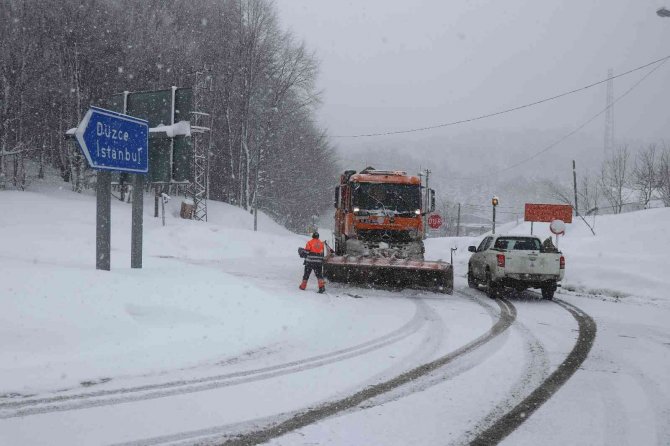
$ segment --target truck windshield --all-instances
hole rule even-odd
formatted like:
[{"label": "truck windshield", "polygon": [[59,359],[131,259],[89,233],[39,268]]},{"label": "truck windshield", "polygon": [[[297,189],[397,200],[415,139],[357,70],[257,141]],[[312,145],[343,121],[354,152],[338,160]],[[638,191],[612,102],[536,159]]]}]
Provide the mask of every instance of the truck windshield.
[{"label": "truck windshield", "polygon": [[511,250],[535,250],[539,251],[541,245],[539,240],[531,237],[501,237],[496,240],[494,245],[494,249]]},{"label": "truck windshield", "polygon": [[412,213],[421,208],[421,191],[420,186],[416,185],[372,183],[358,183],[353,188],[353,205],[363,210],[384,210],[395,211],[399,213]]}]

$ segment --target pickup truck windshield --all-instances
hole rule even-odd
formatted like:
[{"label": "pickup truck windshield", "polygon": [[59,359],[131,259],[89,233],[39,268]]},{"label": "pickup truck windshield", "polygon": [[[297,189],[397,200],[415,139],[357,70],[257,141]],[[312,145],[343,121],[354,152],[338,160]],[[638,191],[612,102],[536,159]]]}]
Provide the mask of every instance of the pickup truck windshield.
[{"label": "pickup truck windshield", "polygon": [[494,245],[494,249],[509,250],[534,250],[539,251],[541,247],[540,241],[538,239],[530,237],[501,237],[496,240]]}]

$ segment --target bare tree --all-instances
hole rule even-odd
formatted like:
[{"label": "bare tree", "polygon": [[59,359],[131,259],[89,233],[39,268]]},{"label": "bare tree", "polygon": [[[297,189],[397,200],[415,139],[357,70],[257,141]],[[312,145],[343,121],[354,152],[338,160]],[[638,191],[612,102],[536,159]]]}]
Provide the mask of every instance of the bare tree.
[{"label": "bare tree", "polygon": [[561,203],[567,204],[574,207],[574,195],[571,190],[569,186],[562,184],[557,183],[556,181],[550,180],[542,180],[541,183],[546,194],[553,199]]},{"label": "bare tree", "polygon": [[638,193],[638,200],[644,208],[648,207],[649,203],[652,199],[655,191],[658,186],[658,160],[656,148],[656,144],[649,144],[647,148],[637,153],[634,166],[631,173],[631,180],[630,185],[632,189]]},{"label": "bare tree", "polygon": [[74,190],[86,187],[87,172],[79,151],[63,138],[65,131],[75,126],[89,105],[97,105],[118,92],[194,85],[194,73],[206,66],[214,82],[207,110],[213,118],[211,165],[211,198],[227,201],[244,208],[257,205],[293,227],[300,227],[301,221],[314,215],[328,203],[337,163],[325,133],[317,126],[315,117],[319,96],[315,86],[318,67],[316,57],[280,27],[277,12],[272,0],[148,0],[111,0],[105,1],[59,0],[57,9],[50,0],[5,0],[0,2],[0,169],[0,182],[13,183],[22,188],[27,165],[31,162],[57,167],[64,181],[70,181]]},{"label": "bare tree", "polygon": [[583,211],[582,213],[586,215],[596,210],[598,206],[600,195],[598,180],[593,178],[588,170],[582,175],[580,187],[578,189],[578,195],[581,200]]},{"label": "bare tree", "polygon": [[626,145],[619,147],[610,157],[604,160],[601,170],[600,181],[600,187],[605,199],[609,202],[615,214],[621,213],[623,206],[631,196],[629,188],[628,190],[630,172],[631,168],[630,163],[630,154]]},{"label": "bare tree", "polygon": [[659,159],[657,174],[657,188],[661,199],[665,207],[670,206],[670,147],[664,145],[664,147]]}]

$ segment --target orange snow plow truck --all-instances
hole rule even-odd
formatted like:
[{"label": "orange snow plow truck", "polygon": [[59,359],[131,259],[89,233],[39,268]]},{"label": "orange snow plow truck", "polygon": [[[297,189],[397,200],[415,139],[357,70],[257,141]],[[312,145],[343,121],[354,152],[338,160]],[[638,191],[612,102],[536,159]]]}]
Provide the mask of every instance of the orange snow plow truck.
[{"label": "orange snow plow truck", "polygon": [[[351,169],[341,174],[340,183],[335,190],[335,208],[334,247],[324,261],[324,274],[331,281],[403,288],[421,288],[451,294],[453,289],[453,265],[443,261],[424,261],[424,233],[423,216],[434,209],[434,198],[432,189],[425,194],[420,178],[401,171],[382,171],[369,167],[358,173]],[[427,203],[423,203],[422,196],[427,197]]]}]

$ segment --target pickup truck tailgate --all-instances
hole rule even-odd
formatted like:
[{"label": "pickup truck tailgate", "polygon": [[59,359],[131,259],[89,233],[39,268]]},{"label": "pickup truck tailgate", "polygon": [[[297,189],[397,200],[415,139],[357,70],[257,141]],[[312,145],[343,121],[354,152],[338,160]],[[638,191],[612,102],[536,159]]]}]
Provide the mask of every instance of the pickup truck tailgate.
[{"label": "pickup truck tailgate", "polygon": [[513,274],[527,274],[560,275],[560,254],[556,253],[541,253],[538,251],[508,251],[504,253],[505,257],[505,272]]}]

